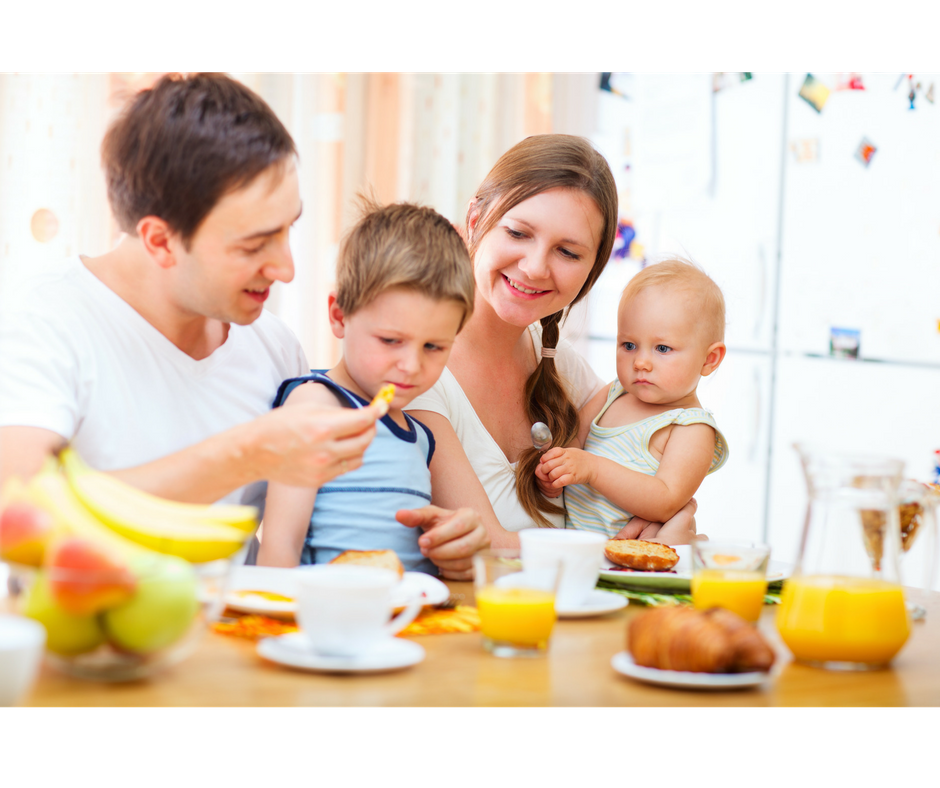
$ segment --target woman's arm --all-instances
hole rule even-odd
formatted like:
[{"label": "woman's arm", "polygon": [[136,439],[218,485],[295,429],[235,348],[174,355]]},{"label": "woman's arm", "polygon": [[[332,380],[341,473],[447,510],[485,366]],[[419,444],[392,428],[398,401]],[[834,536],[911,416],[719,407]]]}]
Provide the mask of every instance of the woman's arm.
[{"label": "woman's arm", "polygon": [[605,404],[610,391],[610,385],[601,388],[580,410],[579,419],[578,448],[583,448],[585,444],[593,422],[600,412]]},{"label": "woman's arm", "polygon": [[556,486],[562,487],[572,484],[589,484],[615,505],[638,516],[657,522],[666,522],[688,503],[707,473],[710,466],[714,449],[715,431],[705,423],[674,427],[667,441],[656,475],[652,476],[626,468],[611,460],[577,449],[554,449],[547,453],[543,461],[544,470]]},{"label": "woman's arm", "polygon": [[488,497],[471,464],[455,431],[447,418],[437,412],[416,410],[408,413],[427,425],[434,435],[436,446],[430,467],[432,484],[432,504],[447,510],[470,508],[477,513],[488,538],[493,547],[519,547],[518,534],[507,531],[500,525]]}]

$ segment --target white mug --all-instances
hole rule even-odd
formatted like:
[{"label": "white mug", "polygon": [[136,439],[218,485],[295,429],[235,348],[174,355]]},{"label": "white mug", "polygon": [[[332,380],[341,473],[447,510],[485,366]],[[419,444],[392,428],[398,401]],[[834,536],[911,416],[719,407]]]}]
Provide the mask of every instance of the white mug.
[{"label": "white mug", "polygon": [[543,528],[533,528],[520,531],[521,558],[526,571],[537,566],[540,561],[560,561],[562,565],[556,598],[556,608],[563,609],[576,608],[586,603],[596,585],[602,563],[607,538],[602,535],[582,530]]},{"label": "white mug", "polygon": [[385,638],[391,637],[410,623],[422,608],[422,598],[419,593],[410,598],[404,611],[390,621],[394,607],[393,592],[400,581],[396,573],[385,568],[351,565],[324,565],[313,566],[299,573],[298,618],[301,630],[305,635],[314,651],[325,656],[353,657],[365,654]]},{"label": "white mug", "polygon": [[24,617],[11,615],[0,615],[0,707],[16,705],[27,693],[32,686],[42,656],[46,638],[45,628],[37,622]]}]

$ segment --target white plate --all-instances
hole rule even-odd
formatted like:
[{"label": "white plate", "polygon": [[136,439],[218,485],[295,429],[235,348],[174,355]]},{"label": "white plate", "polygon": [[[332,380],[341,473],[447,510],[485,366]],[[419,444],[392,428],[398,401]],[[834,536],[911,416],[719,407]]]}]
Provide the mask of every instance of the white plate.
[{"label": "white plate", "polygon": [[[293,617],[297,610],[296,598],[298,591],[298,573],[305,571],[303,567],[283,568],[248,566],[234,567],[225,600],[227,607],[240,612],[278,617]],[[445,584],[435,577],[422,572],[406,572],[395,592],[393,603],[396,608],[406,606],[408,601],[415,593],[424,595],[424,605],[440,604],[448,598],[449,590]],[[246,591],[258,591],[274,593],[289,597],[289,601],[267,599],[262,596],[245,594]]]},{"label": "white plate", "polygon": [[556,603],[556,613],[559,618],[581,618],[601,615],[625,608],[630,600],[619,594],[598,589],[593,591],[585,602],[579,606],[559,608]]},{"label": "white plate", "polygon": [[[679,561],[672,572],[656,572],[624,571],[612,569],[615,565],[604,557],[599,575],[602,579],[620,585],[653,591],[660,590],[689,593],[692,573],[691,568],[691,547],[687,545],[679,545],[673,547],[679,555]],[[767,582],[775,582],[789,578],[793,566],[771,559],[768,566]]]},{"label": "white plate", "polygon": [[300,631],[276,637],[262,639],[257,646],[257,653],[267,659],[289,667],[317,672],[340,673],[362,673],[388,671],[408,667],[423,661],[426,651],[417,643],[392,636],[384,640],[373,650],[365,654],[353,657],[322,656],[312,650],[305,636]]},{"label": "white plate", "polygon": [[614,655],[611,660],[612,667],[621,674],[642,682],[677,688],[708,690],[721,690],[746,688],[758,686],[767,680],[772,675],[768,672],[757,672],[726,674],[716,674],[663,670],[640,666],[635,663],[629,652],[623,651]]}]

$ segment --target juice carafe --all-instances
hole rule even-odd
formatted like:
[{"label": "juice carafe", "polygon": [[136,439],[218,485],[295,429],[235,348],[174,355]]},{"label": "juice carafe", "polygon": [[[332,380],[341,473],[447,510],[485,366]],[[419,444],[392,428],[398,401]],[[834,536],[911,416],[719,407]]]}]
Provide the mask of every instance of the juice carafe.
[{"label": "juice carafe", "polygon": [[908,640],[910,625],[898,568],[900,529],[898,514],[898,493],[904,462],[888,458],[833,454],[800,444],[795,447],[799,453],[807,483],[808,501],[800,548],[793,574],[784,586],[776,623],[782,639],[797,661],[831,669],[858,670],[881,668],[888,664]]}]

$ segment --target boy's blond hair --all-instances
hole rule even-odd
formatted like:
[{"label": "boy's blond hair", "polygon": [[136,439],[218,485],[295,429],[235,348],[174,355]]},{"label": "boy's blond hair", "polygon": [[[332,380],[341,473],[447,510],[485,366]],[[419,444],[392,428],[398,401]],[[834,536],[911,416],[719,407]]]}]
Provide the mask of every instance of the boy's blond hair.
[{"label": "boy's blond hair", "polygon": [[370,198],[361,195],[357,200],[363,215],[345,237],[339,251],[336,276],[337,304],[348,316],[368,305],[384,292],[393,288],[404,288],[416,291],[434,300],[450,299],[459,303],[465,309],[459,328],[465,324],[473,310],[475,285],[472,266],[465,242],[450,222],[431,208],[409,203],[398,203],[382,206]]},{"label": "boy's blond hair", "polygon": [[725,302],[721,289],[704,271],[691,261],[675,256],[644,268],[629,281],[620,299],[620,307],[645,289],[656,286],[666,287],[684,294],[689,298],[691,308],[695,308],[699,314],[701,323],[709,342],[723,342],[726,321]]}]

